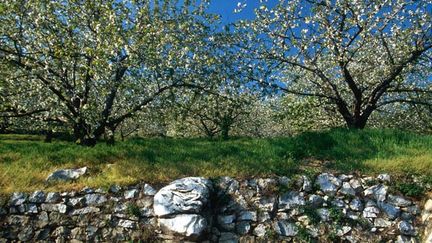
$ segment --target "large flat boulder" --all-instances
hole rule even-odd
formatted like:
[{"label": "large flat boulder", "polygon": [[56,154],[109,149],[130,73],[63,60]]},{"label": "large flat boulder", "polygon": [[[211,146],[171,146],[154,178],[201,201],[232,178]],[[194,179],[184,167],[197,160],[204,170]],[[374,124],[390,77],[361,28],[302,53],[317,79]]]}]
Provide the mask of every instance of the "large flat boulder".
[{"label": "large flat boulder", "polygon": [[82,167],[84,168],[72,169],[64,169],[58,170],[52,173],[48,176],[46,180],[47,182],[58,181],[66,181],[75,180],[87,173],[87,167]]},{"label": "large flat boulder", "polygon": [[187,214],[200,213],[204,207],[208,204],[212,185],[210,180],[198,177],[189,177],[174,181],[157,192],[154,198],[154,211],[157,217],[161,217],[176,214]]}]

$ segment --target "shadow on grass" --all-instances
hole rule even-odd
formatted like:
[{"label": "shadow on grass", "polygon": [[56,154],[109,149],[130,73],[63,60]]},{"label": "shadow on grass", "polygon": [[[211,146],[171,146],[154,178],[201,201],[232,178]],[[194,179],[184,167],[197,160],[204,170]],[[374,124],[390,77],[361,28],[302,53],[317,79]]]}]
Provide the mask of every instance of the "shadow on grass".
[{"label": "shadow on grass", "polygon": [[[144,180],[149,182],[174,179],[186,176],[203,176],[207,177],[228,176],[240,178],[254,176],[289,175],[311,168],[317,172],[331,170],[345,173],[354,172],[374,172],[384,169],[393,168],[393,159],[399,159],[400,167],[393,170],[404,170],[406,158],[417,158],[409,163],[411,167],[423,173],[432,163],[432,147],[432,136],[419,135],[391,130],[370,130],[356,131],[341,129],[319,132],[307,132],[294,137],[272,138],[237,138],[226,141],[197,138],[186,139],[154,138],[135,138],[110,146],[100,143],[93,148],[82,147],[69,142],[57,141],[50,144],[36,141],[5,139],[0,135],[0,170],[4,175],[4,183],[14,183],[9,180],[23,180],[22,186],[31,184],[33,179],[43,180],[44,176],[56,168],[88,166],[94,169],[99,176],[94,183],[109,183],[116,181]],[[421,168],[417,163],[425,160]],[[382,163],[387,163],[383,168]]]}]

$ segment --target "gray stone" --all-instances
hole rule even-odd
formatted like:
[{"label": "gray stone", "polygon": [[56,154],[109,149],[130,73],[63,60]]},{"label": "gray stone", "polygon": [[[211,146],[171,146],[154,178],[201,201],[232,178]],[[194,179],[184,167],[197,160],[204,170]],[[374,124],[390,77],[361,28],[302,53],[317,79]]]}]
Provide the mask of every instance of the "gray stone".
[{"label": "gray stone", "polygon": [[420,208],[416,205],[412,205],[414,206],[409,206],[402,209],[403,210],[413,215],[419,215],[421,212]]},{"label": "gray stone", "polygon": [[26,202],[28,195],[24,193],[18,192],[14,192],[11,197],[9,201],[9,205],[14,206],[22,205],[22,204]]},{"label": "gray stone", "polygon": [[237,220],[240,221],[252,221],[256,222],[257,220],[257,213],[254,211],[244,211],[240,212],[238,217]]},{"label": "gray stone", "polygon": [[326,173],[323,173],[318,176],[316,180],[316,184],[319,186],[321,191],[328,195],[335,195],[337,191],[341,186],[341,180],[334,176],[334,175]]},{"label": "gray stone", "polygon": [[381,174],[377,176],[377,179],[383,182],[390,182],[391,180],[391,178],[389,174]]},{"label": "gray stone", "polygon": [[317,209],[317,212],[323,222],[326,222],[330,220],[330,211],[326,208],[321,208]]},{"label": "gray stone", "polygon": [[266,211],[270,212],[274,210],[276,205],[276,198],[274,197],[260,197],[255,199],[254,203],[259,210]]},{"label": "gray stone", "polygon": [[60,203],[58,204],[43,204],[42,203],[41,208],[43,211],[52,212],[58,212],[64,214],[66,213],[67,209],[67,205]]},{"label": "gray stone", "polygon": [[218,223],[221,225],[227,224],[231,224],[235,222],[235,220],[236,216],[234,215],[220,215],[216,218],[218,219]]},{"label": "gray stone", "polygon": [[21,241],[25,241],[23,242],[30,241],[32,239],[33,235],[33,233],[34,233],[32,228],[30,227],[32,226],[24,226],[23,228],[18,235],[18,239]]},{"label": "gray stone", "polygon": [[305,201],[304,196],[303,196],[299,193],[295,191],[291,191],[284,194],[279,198],[279,211],[284,211],[295,208],[300,206],[304,206],[305,205]]},{"label": "gray stone", "polygon": [[70,198],[67,203],[67,205],[69,205],[73,207],[81,206],[84,205],[85,201],[85,198],[83,197],[78,197],[76,198]]},{"label": "gray stone", "polygon": [[34,203],[43,203],[45,200],[45,193],[42,191],[36,191],[32,193],[29,198],[29,202]]},{"label": "gray stone", "polygon": [[135,221],[123,219],[120,219],[118,223],[119,228],[120,227],[133,229],[136,228],[136,224],[137,225]]},{"label": "gray stone", "polygon": [[336,233],[337,236],[341,237],[349,233],[352,229],[350,226],[343,226],[337,230]]},{"label": "gray stone", "polygon": [[358,211],[362,211],[363,209],[363,204],[360,199],[356,198],[352,200],[349,205],[350,209],[351,209],[358,212]]},{"label": "gray stone", "polygon": [[342,174],[338,176],[339,179],[344,182],[348,181],[354,177],[352,175],[348,175]]},{"label": "gray stone", "polygon": [[57,192],[50,192],[49,194],[48,192],[45,202],[48,203],[55,203],[61,201],[61,197],[59,193]]},{"label": "gray stone", "polygon": [[143,189],[143,191],[144,195],[149,196],[154,196],[157,192],[152,186],[148,184],[144,184]]},{"label": "gray stone", "polygon": [[370,187],[364,191],[364,195],[367,196],[372,196],[378,201],[382,201],[386,200],[387,193],[388,189],[388,186],[380,184],[379,185],[375,185],[371,187]]},{"label": "gray stone", "polygon": [[158,191],[154,197],[154,211],[157,216],[164,216],[182,213],[200,213],[209,201],[210,191],[212,187],[210,180],[198,177],[191,177],[177,180],[164,187],[159,191]]},{"label": "gray stone", "polygon": [[309,196],[309,198],[308,202],[311,206],[316,208],[320,207],[324,203],[324,199],[321,196],[313,194]]},{"label": "gray stone", "polygon": [[391,222],[388,220],[381,218],[376,218],[374,221],[374,226],[380,228],[386,228],[391,226]]},{"label": "gray stone", "polygon": [[363,189],[361,182],[357,179],[352,179],[349,181],[351,188],[352,188],[358,193],[364,190]]},{"label": "gray stone", "polygon": [[114,185],[110,186],[110,187],[108,191],[111,193],[112,193],[116,194],[120,192],[122,188],[120,187],[122,186],[117,185]]},{"label": "gray stone", "polygon": [[235,215],[219,215],[217,218],[219,226],[226,230],[233,230],[235,227]]},{"label": "gray stone", "polygon": [[103,203],[107,202],[107,199],[105,195],[97,194],[88,194],[86,195],[85,196],[85,201],[87,205],[92,206],[102,205]]},{"label": "gray stone", "polygon": [[311,192],[313,188],[311,180],[310,181],[309,177],[303,175],[302,177],[303,181],[303,184],[301,189],[306,192]]},{"label": "gray stone", "polygon": [[130,189],[132,190],[128,190],[124,192],[124,198],[126,199],[130,199],[134,198],[138,196],[138,190],[136,189]]},{"label": "gray stone", "polygon": [[74,215],[81,215],[93,213],[97,213],[100,212],[100,209],[96,207],[86,207],[84,208],[79,209],[75,209],[69,214]]},{"label": "gray stone", "polygon": [[159,223],[163,231],[170,234],[176,234],[185,237],[189,239],[196,239],[200,237],[207,228],[207,220],[200,215],[192,214],[180,214],[170,218],[160,218]]},{"label": "gray stone", "polygon": [[331,202],[331,206],[332,205],[339,208],[345,208],[346,204],[345,203],[342,199],[337,198],[335,199]]},{"label": "gray stone", "polygon": [[342,184],[342,188],[338,191],[341,193],[346,195],[350,195],[354,196],[356,195],[356,191],[352,188],[349,182],[343,182]]},{"label": "gray stone", "polygon": [[280,220],[282,221],[278,221],[273,224],[274,229],[277,234],[283,236],[296,236],[298,232],[298,228],[295,224],[288,222],[284,220]]},{"label": "gray stone", "polygon": [[84,168],[74,169],[64,169],[58,170],[49,175],[46,180],[47,181],[51,182],[52,181],[63,181],[76,180],[87,172],[87,167],[82,167]]},{"label": "gray stone", "polygon": [[253,234],[258,237],[263,237],[265,236],[267,231],[267,227],[263,224],[258,224],[260,225],[257,225],[253,231]]},{"label": "gray stone", "polygon": [[246,221],[242,221],[242,222],[237,223],[236,228],[236,232],[240,235],[245,235],[249,233],[251,229],[251,227],[250,223]]},{"label": "gray stone", "polygon": [[398,228],[399,230],[402,235],[414,236],[416,235],[415,228],[407,221],[401,221],[400,223],[399,221]]},{"label": "gray stone", "polygon": [[37,217],[35,222],[35,226],[40,229],[43,228],[49,224],[49,220],[48,213],[46,212],[41,212]]},{"label": "gray stone", "polygon": [[373,206],[368,206],[370,207],[366,207],[363,211],[363,217],[366,218],[377,218],[379,213],[380,213],[379,209]]},{"label": "gray stone", "polygon": [[397,196],[390,194],[388,197],[388,202],[396,206],[401,207],[406,207],[412,205],[412,203],[411,201],[399,196]]},{"label": "gray stone", "polygon": [[389,218],[393,220],[400,216],[401,211],[399,208],[395,207],[391,204],[383,202],[378,202],[378,206]]},{"label": "gray stone", "polygon": [[259,212],[258,213],[258,222],[262,223],[265,222],[269,221],[271,220],[271,216],[269,212],[261,211]]},{"label": "gray stone", "polygon": [[38,213],[38,209],[36,205],[34,204],[29,204],[27,205],[26,206],[26,213],[29,214],[36,214]]}]

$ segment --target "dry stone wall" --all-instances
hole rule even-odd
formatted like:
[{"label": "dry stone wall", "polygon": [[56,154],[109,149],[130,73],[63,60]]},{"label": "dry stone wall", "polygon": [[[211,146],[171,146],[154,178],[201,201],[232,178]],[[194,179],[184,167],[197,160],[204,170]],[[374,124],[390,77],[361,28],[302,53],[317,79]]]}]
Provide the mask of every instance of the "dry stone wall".
[{"label": "dry stone wall", "polygon": [[179,179],[158,190],[144,183],[128,187],[112,186],[108,191],[87,188],[76,192],[48,192],[38,191],[28,194],[15,192],[0,206],[0,242],[115,242],[132,241],[153,242],[297,242],[432,242],[432,200],[416,202],[392,190],[390,176],[383,174],[376,178],[324,173],[314,177],[302,176],[252,179],[240,181],[227,177],[212,179],[193,177]]}]

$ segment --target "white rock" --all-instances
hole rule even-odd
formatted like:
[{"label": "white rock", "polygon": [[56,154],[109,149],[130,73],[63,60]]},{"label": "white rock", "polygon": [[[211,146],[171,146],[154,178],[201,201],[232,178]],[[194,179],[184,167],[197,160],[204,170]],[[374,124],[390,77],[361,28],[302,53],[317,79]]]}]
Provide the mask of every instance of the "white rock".
[{"label": "white rock", "polygon": [[364,195],[367,196],[372,196],[378,201],[382,201],[386,200],[387,193],[388,189],[388,186],[380,184],[379,185],[375,185],[371,187],[370,187],[364,191]]},{"label": "white rock", "polygon": [[131,229],[136,228],[136,222],[132,221],[133,220],[120,219],[118,223],[118,226],[125,228],[129,228]]},{"label": "white rock", "polygon": [[60,203],[58,204],[43,204],[42,203],[41,208],[43,211],[52,212],[66,213],[67,209],[67,205]]},{"label": "white rock", "polygon": [[342,187],[339,191],[341,193],[347,195],[351,195],[355,196],[356,195],[356,191],[352,188],[349,182],[343,182]]},{"label": "white rock", "polygon": [[207,222],[205,218],[200,215],[194,214],[179,214],[172,218],[160,218],[159,223],[163,231],[170,234],[177,234],[192,239],[196,239],[200,237],[207,228]]},{"label": "white rock", "polygon": [[411,205],[412,203],[411,201],[404,198],[400,196],[391,195],[391,193],[388,197],[388,202],[396,206],[401,207],[406,207]]},{"label": "white rock", "polygon": [[390,182],[391,178],[389,174],[381,174],[379,175],[378,175],[377,179],[383,182]]},{"label": "white rock", "polygon": [[267,229],[265,225],[264,224],[261,224],[257,225],[253,231],[253,234],[258,237],[264,237],[266,235]]},{"label": "white rock", "polygon": [[57,192],[50,192],[49,194],[48,192],[45,202],[50,203],[55,203],[60,201],[61,199],[60,194]]},{"label": "white rock", "polygon": [[274,229],[276,233],[282,236],[296,236],[298,232],[298,228],[295,224],[287,222],[288,221],[282,220],[281,221],[275,222],[273,225]]},{"label": "white rock", "polygon": [[303,196],[299,193],[295,191],[291,191],[284,194],[279,198],[279,211],[283,211],[295,208],[301,206],[305,205],[305,201],[304,196]]},{"label": "white rock", "polygon": [[101,205],[107,201],[107,200],[106,196],[99,194],[88,194],[86,195],[85,196],[85,201],[87,205],[92,206],[97,205]]},{"label": "white rock", "polygon": [[363,217],[366,218],[377,218],[377,217],[380,212],[378,208],[371,206],[370,207],[366,207],[363,211]]},{"label": "white rock", "polygon": [[14,192],[11,197],[9,201],[9,205],[14,206],[22,205],[27,199],[28,195],[24,193],[18,192]]},{"label": "white rock", "polygon": [[137,195],[138,197],[138,190],[136,189],[130,189],[132,190],[128,190],[124,192],[124,198],[127,199],[131,199],[136,197]]},{"label": "white rock", "polygon": [[388,220],[381,218],[376,218],[374,222],[374,226],[380,228],[386,228],[391,226],[391,222]]},{"label": "white rock", "polygon": [[45,200],[45,193],[42,191],[36,191],[32,193],[29,198],[29,202],[36,203],[43,203]]},{"label": "white rock", "polygon": [[345,235],[349,233],[352,229],[351,227],[347,226],[343,226],[343,227],[337,230],[336,234],[340,237]]},{"label": "white rock", "polygon": [[150,196],[154,196],[157,192],[153,187],[148,184],[144,184],[143,189],[143,190],[144,195]]},{"label": "white rock", "polygon": [[257,221],[257,213],[254,211],[241,211],[239,215],[237,220],[240,221],[255,221],[253,222]]},{"label": "white rock", "polygon": [[200,213],[209,201],[210,191],[212,186],[210,181],[206,179],[197,177],[190,177],[177,180],[164,187],[159,191],[158,191],[154,197],[154,211],[157,216],[165,216],[174,214],[191,213]]},{"label": "white rock", "polygon": [[414,236],[416,235],[415,228],[407,221],[402,221],[398,223],[398,228],[401,234],[405,235]]},{"label": "white rock", "polygon": [[349,206],[352,210],[356,211],[360,211],[363,210],[363,204],[360,199],[356,198],[352,200]]},{"label": "white rock", "polygon": [[326,173],[322,173],[324,174],[320,174],[317,178],[316,183],[320,188],[321,191],[328,195],[335,195],[337,191],[341,186],[341,180],[334,176],[334,175]]},{"label": "white rock", "polygon": [[47,177],[46,181],[62,181],[75,180],[82,176],[82,175],[86,174],[87,170],[87,167],[82,167],[84,168],[74,169],[64,169],[58,170],[54,172]]}]

